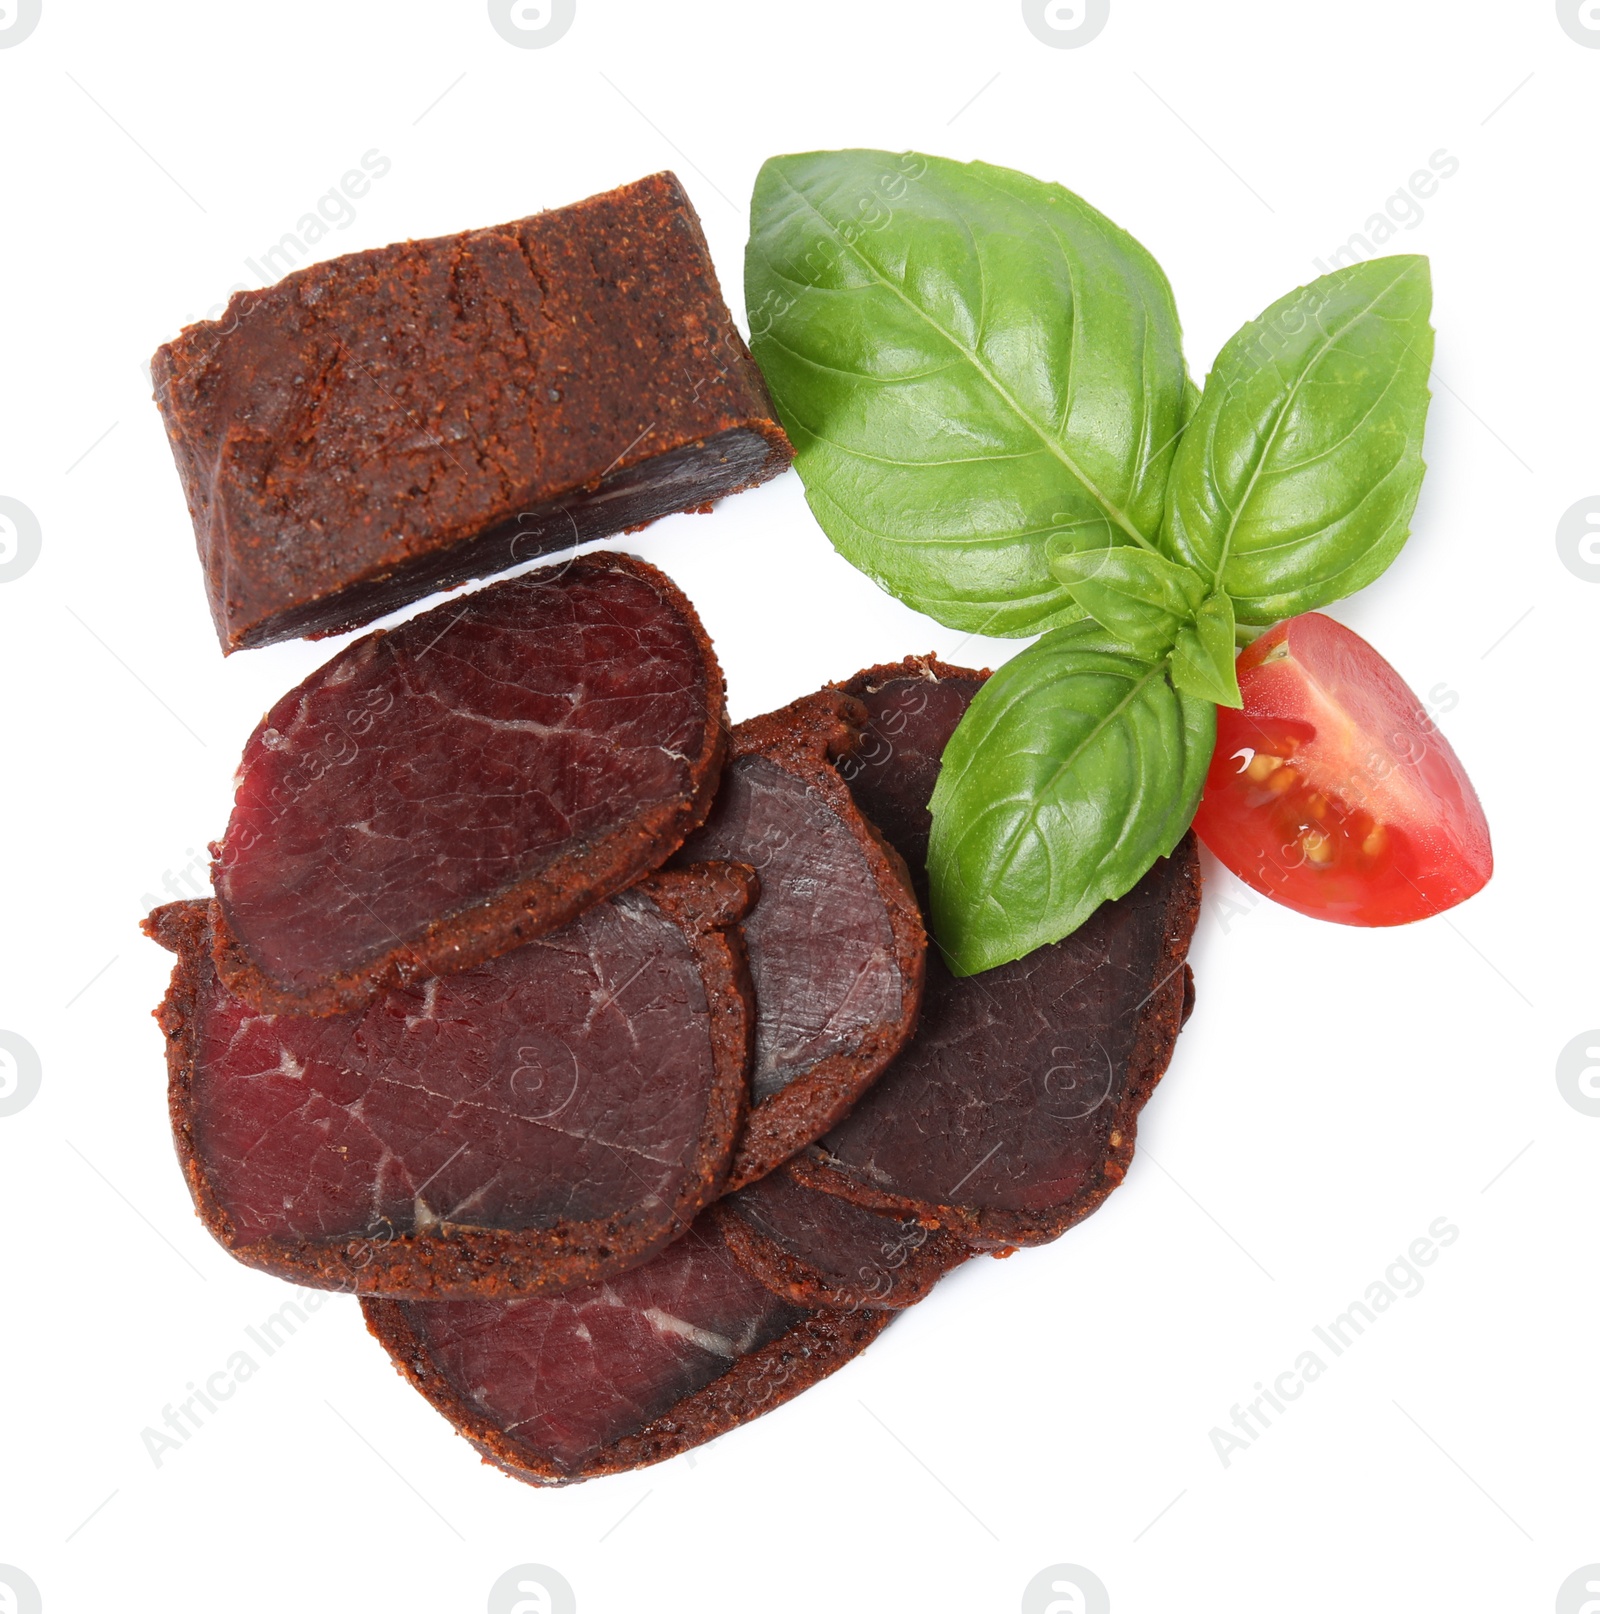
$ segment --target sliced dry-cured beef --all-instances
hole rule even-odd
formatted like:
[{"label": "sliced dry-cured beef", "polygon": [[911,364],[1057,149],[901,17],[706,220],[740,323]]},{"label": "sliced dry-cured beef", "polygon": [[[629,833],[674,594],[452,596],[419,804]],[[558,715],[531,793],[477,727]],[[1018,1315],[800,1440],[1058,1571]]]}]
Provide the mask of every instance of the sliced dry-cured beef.
[{"label": "sliced dry-cured beef", "polygon": [[713,798],[726,745],[723,683],[713,652],[691,605],[661,572],[625,555],[598,554],[492,586],[350,645],[273,706],[245,747],[231,820],[212,869],[219,905],[217,965],[230,990],[266,1013],[327,1014],[356,1008],[387,987],[471,967],[558,926],[661,865],[705,815]]},{"label": "sliced dry-cured beef", "polygon": [[853,748],[866,713],[859,703],[837,691],[824,691],[737,726],[716,802],[706,822],[687,842],[678,860],[732,859],[756,868],[762,897],[743,925],[757,1007],[751,1109],[730,1177],[730,1189],[762,1176],[840,1120],[911,1036],[920,1000],[926,942],[920,911],[903,861],[862,816],[834,765]]},{"label": "sliced dry-cured beef", "polygon": [[168,1038],[169,1101],[176,1145],[199,1213],[217,1239],[243,1263],[313,1286],[413,1297],[540,1293],[607,1276],[645,1260],[684,1229],[722,1187],[745,1106],[751,1013],[736,920],[748,909],[754,877],[730,864],[658,875],[588,911],[570,925],[471,971],[392,991],[359,1013],[325,1017],[262,1016],[227,991],[213,969],[209,933],[215,905],[190,901],[156,910],[145,928],[179,957],[158,1018]]},{"label": "sliced dry-cured beef", "polygon": [[824,1169],[803,1160],[792,1162],[718,1202],[712,1213],[737,1261],[776,1293],[798,1305],[900,1310],[923,1298],[945,1272],[965,1261],[973,1252],[957,1235],[923,1225],[916,1217],[870,1209],[814,1186]]},{"label": "sliced dry-cured beef", "polygon": [[191,326],[153,357],[156,394],[194,524],[212,615],[224,650],[355,628],[428,593],[716,499],[776,476],[793,456],[761,379],[724,303],[698,218],[677,178],[664,172],[569,207],[450,237],[402,243],[303,267],[272,286],[235,295],[221,319]]},{"label": "sliced dry-cured beef", "polygon": [[616,1278],[550,1297],[502,1302],[362,1302],[368,1325],[405,1376],[492,1463],[526,1482],[560,1484],[633,1469],[670,1458],[773,1409],[845,1364],[877,1336],[894,1314],[885,1310],[832,1311],[801,1308],[784,1301],[738,1264],[714,1225],[705,1219],[649,1263]]},{"label": "sliced dry-cured beef", "polygon": [[[1093,1210],[1123,1178],[1132,1155],[1136,1117],[1166,1068],[1185,1014],[1188,985],[1185,957],[1199,910],[1200,871],[1192,834],[1124,897],[1104,905],[1074,935],[1014,962],[963,980],[952,976],[931,946],[918,1033],[893,1066],[812,1153],[807,1181],[872,1208],[913,1216],[983,1247],[1047,1242]],[[870,670],[842,687],[867,705],[870,721],[850,767],[851,788],[866,813],[899,848],[920,883],[925,880],[930,798],[943,748],[983,675],[923,658]]]}]

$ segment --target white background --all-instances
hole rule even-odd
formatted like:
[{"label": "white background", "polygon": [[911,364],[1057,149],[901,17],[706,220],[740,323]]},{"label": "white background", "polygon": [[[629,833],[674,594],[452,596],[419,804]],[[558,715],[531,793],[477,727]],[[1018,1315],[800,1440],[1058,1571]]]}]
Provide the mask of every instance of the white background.
[{"label": "white background", "polygon": [[[0,1023],[39,1050],[42,1092],[0,1125],[0,1560],[27,1570],[51,1614],[75,1610],[478,1609],[510,1565],[555,1565],[587,1614],[615,1611],[1014,1610],[1042,1567],[1078,1562],[1103,1579],[1115,1611],[1549,1610],[1570,1573],[1600,1559],[1596,1177],[1600,1124],[1563,1101],[1553,1075],[1559,1050],[1600,1018],[1594,944],[1598,588],[1562,568],[1553,537],[1563,510],[1597,491],[1596,173],[1600,55],[1567,37],[1550,1],[1113,0],[1105,32],[1080,50],[1037,42],[1014,0],[760,4],[579,0],[571,32],[546,50],[504,44],[477,0],[244,4],[46,0],[37,32],[0,56],[0,489],[40,518],[42,558],[0,592],[5,837]],[[1172,277],[1197,377],[1235,327],[1302,281],[1441,149],[1461,165],[1391,248],[1431,254],[1439,335],[1426,486],[1408,549],[1379,584],[1336,611],[1434,698],[1490,813],[1499,870],[1487,892],[1449,917],[1390,933],[1322,926],[1249,897],[1213,866],[1194,962],[1200,1007],[1145,1118],[1126,1187],[1053,1248],[970,1264],[835,1379],[690,1458],[554,1494],[491,1471],[392,1370],[348,1298],[334,1298],[159,1469],[140,1438],[290,1293],[229,1261],[194,1218],[168,1140],[157,1002],[167,958],[136,933],[143,907],[226,823],[234,758],[263,709],[336,647],[296,643],[222,659],[207,616],[189,524],[143,366],[156,345],[218,305],[256,259],[374,147],[393,165],[319,255],[503,221],[673,166],[694,196],[736,313],[749,191],[765,155],[852,143],[984,158],[1069,184],[1141,238]],[[831,552],[790,475],[705,517],[673,517],[628,542],[687,588],[717,643],[737,720],[879,661],[932,649],[967,663],[1006,657],[899,607]],[[1461,1235],[1405,1298],[1226,1469],[1209,1437],[1442,1215]]]}]

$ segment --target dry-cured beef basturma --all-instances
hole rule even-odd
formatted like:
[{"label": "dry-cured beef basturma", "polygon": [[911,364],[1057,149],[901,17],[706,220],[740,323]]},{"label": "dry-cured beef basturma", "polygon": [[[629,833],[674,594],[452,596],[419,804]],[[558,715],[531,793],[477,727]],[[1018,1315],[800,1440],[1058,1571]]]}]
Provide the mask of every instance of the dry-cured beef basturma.
[{"label": "dry-cured beef basturma", "polygon": [[781,1296],[799,1305],[902,1309],[923,1298],[943,1274],[968,1258],[972,1250],[954,1234],[926,1227],[914,1217],[869,1209],[826,1190],[834,1173],[801,1158],[720,1201],[712,1213],[740,1263]]},{"label": "dry-cured beef basturma", "polygon": [[168,1039],[170,1108],[178,1151],[198,1210],[211,1231],[241,1262],[313,1286],[414,1297],[544,1293],[605,1277],[649,1258],[721,1190],[743,1115],[750,1040],[750,1001],[736,925],[750,903],[754,879],[737,865],[716,864],[656,876],[592,908],[567,927],[470,971],[390,992],[361,1012],[324,1018],[260,1015],[228,992],[213,970],[209,932],[215,904],[195,901],[157,909],[146,929],[179,957],[158,1018]]},{"label": "dry-cured beef basturma", "polygon": [[[1049,1241],[1094,1209],[1121,1180],[1132,1157],[1136,1116],[1167,1067],[1190,1000],[1185,957],[1199,910],[1200,871],[1192,834],[1125,897],[1104,905],[1074,935],[970,979],[955,979],[930,947],[920,1025],[910,1047],[811,1156],[834,1190],[872,1208],[914,1216],[982,1246],[1028,1245]],[[984,675],[920,659],[863,673],[843,687],[866,704],[870,715],[862,744],[845,770],[857,800],[923,882],[930,821],[927,808],[944,746]]]},{"label": "dry-cured beef basturma", "polygon": [[866,709],[838,691],[825,691],[738,726],[713,812],[680,852],[678,860],[733,859],[757,869],[762,897],[744,926],[757,1012],[751,1110],[729,1182],[735,1188],[766,1173],[839,1121],[910,1037],[916,1021],[926,944],[920,911],[904,863],[864,819],[834,766],[855,744]]},{"label": "dry-cured beef basturma", "polygon": [[350,629],[436,590],[713,500],[777,475],[793,457],[761,379],[726,309],[698,218],[676,177],[665,172],[566,208],[455,236],[399,244],[304,267],[270,288],[236,294],[222,319],[192,326],[155,354],[152,376],[196,532],[213,617],[224,650]]},{"label": "dry-cured beef basturma", "polygon": [[812,1310],[784,1301],[738,1263],[713,1222],[703,1217],[686,1236],[647,1263],[614,1279],[553,1296],[518,1301],[414,1303],[367,1299],[363,1304],[369,1326],[406,1377],[491,1462],[525,1481],[555,1485],[631,1469],[670,1458],[782,1404],[857,1355],[895,1315],[891,1310]]},{"label": "dry-cured beef basturma", "polygon": [[489,587],[349,646],[274,705],[245,746],[233,812],[212,871],[221,911],[216,964],[229,989],[263,1012],[325,1014],[356,1008],[387,987],[471,967],[558,926],[664,863],[710,808],[727,742],[723,684],[715,657],[691,605],[659,570],[622,555],[598,554]]}]

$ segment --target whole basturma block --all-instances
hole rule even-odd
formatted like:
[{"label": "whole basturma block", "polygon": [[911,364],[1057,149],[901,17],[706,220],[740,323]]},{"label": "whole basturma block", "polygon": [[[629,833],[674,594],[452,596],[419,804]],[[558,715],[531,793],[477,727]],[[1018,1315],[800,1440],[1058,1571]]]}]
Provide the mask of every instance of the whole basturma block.
[{"label": "whole basturma block", "polygon": [[634,1469],[671,1458],[781,1405],[857,1356],[895,1316],[894,1311],[809,1309],[790,1304],[742,1267],[711,1222],[703,1217],[684,1238],[620,1278],[554,1296],[520,1301],[416,1303],[364,1299],[367,1323],[402,1373],[490,1463],[531,1484],[563,1484]]},{"label": "whole basturma block", "polygon": [[783,471],[793,456],[759,374],[727,311],[697,216],[676,176],[664,172],[579,203],[492,228],[365,251],[300,269],[270,288],[236,294],[222,319],[190,327],[153,357],[156,392],[193,521],[213,617],[224,651],[351,629],[431,592],[749,488]]},{"label": "whole basturma block", "polygon": [[694,609],[662,572],[626,556],[602,553],[498,583],[351,644],[276,703],[247,743],[237,776],[234,809],[214,862],[218,970],[230,990],[264,1013],[329,1014],[358,1008],[384,989],[476,966],[562,924],[661,865],[706,815],[728,743],[721,672]]},{"label": "whole basturma block", "polygon": [[729,1179],[732,1189],[762,1176],[840,1121],[911,1037],[921,996],[926,940],[920,911],[905,863],[862,815],[837,769],[855,746],[867,713],[857,701],[827,689],[737,726],[715,803],[705,823],[685,844],[676,861],[732,860],[755,868],[761,883],[761,899],[743,926],[756,1002],[756,1031],[751,1080],[753,1102]]},{"label": "whole basturma block", "polygon": [[750,871],[722,863],[656,876],[592,909],[568,927],[473,970],[390,993],[360,1013],[322,1018],[261,1015],[227,992],[211,965],[212,902],[185,902],[156,910],[146,931],[178,955],[170,989],[156,1015],[168,1039],[169,1103],[176,1147],[198,1211],[212,1234],[242,1263],[315,1287],[422,1298],[535,1294],[605,1278],[650,1258],[721,1191],[744,1112],[750,1035],[749,989],[736,925],[754,895]]},{"label": "whole basturma block", "polygon": [[[1132,1157],[1137,1116],[1166,1069],[1194,998],[1186,956],[1200,908],[1200,867],[1192,833],[1122,898],[1105,904],[1069,938],[977,976],[956,979],[930,947],[920,1023],[911,1043],[847,1118],[796,1164],[797,1173],[869,1209],[914,1218],[982,1248],[1047,1243],[1094,1210],[1123,1179]],[[859,805],[902,853],[925,898],[930,799],[944,747],[985,675],[942,665],[930,657],[866,671],[841,687],[869,710],[864,739],[844,769]]]}]

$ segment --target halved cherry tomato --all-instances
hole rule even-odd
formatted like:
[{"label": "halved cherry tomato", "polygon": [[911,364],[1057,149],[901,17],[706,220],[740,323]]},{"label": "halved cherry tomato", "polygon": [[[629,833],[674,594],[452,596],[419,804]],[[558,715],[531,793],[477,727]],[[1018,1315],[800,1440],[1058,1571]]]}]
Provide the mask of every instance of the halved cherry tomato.
[{"label": "halved cherry tomato", "polygon": [[1459,760],[1402,678],[1366,641],[1324,614],[1310,613],[1274,626],[1241,654],[1236,663],[1244,710],[1218,709],[1217,745],[1194,826],[1202,840],[1230,871],[1264,895],[1313,917],[1362,926],[1400,925],[1447,910],[1479,891],[1492,874],[1493,858],[1485,814]]}]

